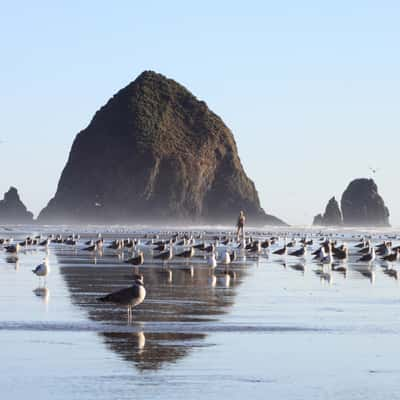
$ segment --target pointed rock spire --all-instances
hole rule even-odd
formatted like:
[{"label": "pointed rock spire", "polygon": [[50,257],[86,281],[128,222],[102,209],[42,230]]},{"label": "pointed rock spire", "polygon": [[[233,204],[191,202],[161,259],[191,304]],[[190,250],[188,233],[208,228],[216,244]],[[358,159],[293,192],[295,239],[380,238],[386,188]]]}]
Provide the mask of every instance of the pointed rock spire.
[{"label": "pointed rock spire", "polygon": [[313,225],[334,226],[339,226],[343,223],[342,219],[342,215],[340,210],[339,205],[335,197],[332,197],[329,201],[326,207],[324,214],[319,214],[314,217]]}]

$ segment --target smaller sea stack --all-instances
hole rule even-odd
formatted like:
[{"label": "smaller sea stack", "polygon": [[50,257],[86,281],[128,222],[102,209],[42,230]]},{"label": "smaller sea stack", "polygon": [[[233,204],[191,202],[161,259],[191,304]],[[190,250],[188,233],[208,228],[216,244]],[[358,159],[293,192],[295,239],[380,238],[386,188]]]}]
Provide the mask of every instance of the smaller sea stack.
[{"label": "smaller sea stack", "polygon": [[341,226],[343,223],[342,214],[338,203],[335,197],[332,197],[329,201],[326,207],[324,214],[319,214],[314,217],[313,225],[332,226]]},{"label": "smaller sea stack", "polygon": [[11,187],[4,195],[3,200],[0,200],[0,223],[10,223],[14,224],[25,223],[33,223],[33,214],[27,210],[26,206],[22,202],[19,196],[17,189],[15,187]]}]

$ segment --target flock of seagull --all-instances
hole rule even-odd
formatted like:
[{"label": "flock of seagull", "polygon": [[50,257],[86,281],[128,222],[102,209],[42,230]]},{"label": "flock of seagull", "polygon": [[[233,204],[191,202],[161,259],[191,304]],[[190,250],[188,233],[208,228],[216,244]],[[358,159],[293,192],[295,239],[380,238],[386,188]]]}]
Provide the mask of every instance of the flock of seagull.
[{"label": "flock of seagull", "polygon": [[[106,241],[100,233],[95,239],[82,241],[80,235],[72,234],[66,237],[62,235],[50,235],[44,238],[40,235],[26,238],[18,243],[9,238],[0,238],[0,246],[11,258],[10,262],[17,262],[19,253],[25,249],[40,248],[47,249],[52,245],[73,246],[84,252],[93,253],[101,253],[105,250],[121,253],[128,249],[129,257],[123,262],[136,266],[132,286],[108,294],[99,298],[100,302],[109,302],[127,308],[128,319],[132,319],[132,308],[144,302],[146,295],[143,277],[137,269],[144,264],[148,256],[151,263],[160,262],[165,267],[173,260],[182,259],[186,263],[195,258],[199,259],[202,264],[206,264],[210,271],[215,270],[220,265],[224,267],[222,276],[227,282],[236,276],[234,270],[228,267],[237,260],[242,262],[249,258],[254,261],[264,257],[274,257],[286,265],[286,259],[310,259],[322,268],[316,270],[316,274],[329,281],[330,271],[347,272],[347,260],[352,257],[353,262],[364,266],[360,272],[366,276],[373,277],[373,263],[378,259],[382,261],[385,273],[395,279],[399,279],[399,272],[393,265],[400,260],[400,246],[393,246],[392,240],[385,240],[375,245],[371,237],[357,237],[350,250],[348,245],[320,234],[311,239],[298,234],[285,235],[264,234],[256,233],[240,240],[231,232],[218,235],[202,233],[180,232],[158,234],[146,234],[134,239],[129,238]],[[40,264],[31,271],[39,278],[39,283],[45,282],[51,270],[47,255]],[[304,264],[295,264],[294,269],[304,270]],[[212,274],[214,281],[216,276]]]}]

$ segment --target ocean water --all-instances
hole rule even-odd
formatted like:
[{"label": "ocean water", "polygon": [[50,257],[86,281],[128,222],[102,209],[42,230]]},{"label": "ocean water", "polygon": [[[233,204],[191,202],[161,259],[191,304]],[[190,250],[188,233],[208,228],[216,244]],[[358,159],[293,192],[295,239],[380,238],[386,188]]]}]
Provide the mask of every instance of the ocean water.
[{"label": "ocean water", "polygon": [[[400,233],[395,230],[374,231],[348,230],[311,231],[304,228],[247,232],[257,238],[286,234],[298,238],[304,235],[315,241],[309,250],[317,249],[320,238],[324,236],[348,243],[352,255],[346,264],[346,273],[323,267],[312,261],[310,255],[302,259],[275,256],[270,253],[254,256],[238,251],[239,259],[229,267],[236,275],[227,282],[223,274],[225,267],[220,265],[211,273],[200,251],[189,263],[174,259],[167,268],[152,259],[150,246],[143,245],[145,264],[138,269],[143,274],[147,295],[144,303],[133,310],[133,321],[127,321],[126,310],[96,301],[99,296],[130,285],[135,268],[123,262],[131,255],[128,250],[121,252],[108,249],[94,253],[83,251],[83,242],[103,231],[107,243],[115,238],[143,236],[153,230],[146,227],[41,227],[13,226],[0,229],[0,237],[14,237],[15,242],[36,233],[81,232],[82,238],[78,246],[52,244],[47,251],[34,247],[21,250],[16,263],[4,251],[0,249],[0,336],[1,350],[0,379],[1,397],[5,399],[39,398],[44,399],[212,399],[248,397],[254,399],[399,399],[400,373],[398,344],[400,329],[400,282],[386,273],[388,268],[400,269],[400,265],[390,265],[377,261],[370,265],[357,262],[355,245],[362,234],[370,235],[375,245],[387,238],[400,245]],[[51,271],[44,286],[31,271],[47,254]],[[224,228],[202,227],[208,231],[208,238],[219,234]],[[219,254],[225,250],[224,246],[218,246]],[[282,246],[282,239],[272,250]]]}]

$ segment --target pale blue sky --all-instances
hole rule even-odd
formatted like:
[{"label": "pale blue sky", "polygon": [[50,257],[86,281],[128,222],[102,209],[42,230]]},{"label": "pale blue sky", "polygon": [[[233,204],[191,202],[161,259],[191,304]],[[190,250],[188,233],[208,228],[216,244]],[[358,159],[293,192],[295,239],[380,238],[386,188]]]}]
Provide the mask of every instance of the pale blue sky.
[{"label": "pale blue sky", "polygon": [[191,2],[183,1],[59,1],[1,1],[0,28],[1,76],[0,163],[1,167],[0,192],[6,191],[11,184],[17,186],[27,207],[37,213],[54,194],[59,177],[76,133],[87,126],[94,113],[111,95],[134,79],[142,70],[153,69],[179,81],[220,115],[234,133],[246,172],[255,182],[265,209],[293,224],[309,224],[314,214],[321,211],[332,194],[340,197],[351,178],[370,176],[368,165],[380,168],[376,176],[378,186],[391,211],[393,225],[400,225],[400,207],[397,186],[399,140],[400,72],[399,31],[400,3],[395,1],[211,1]]}]

